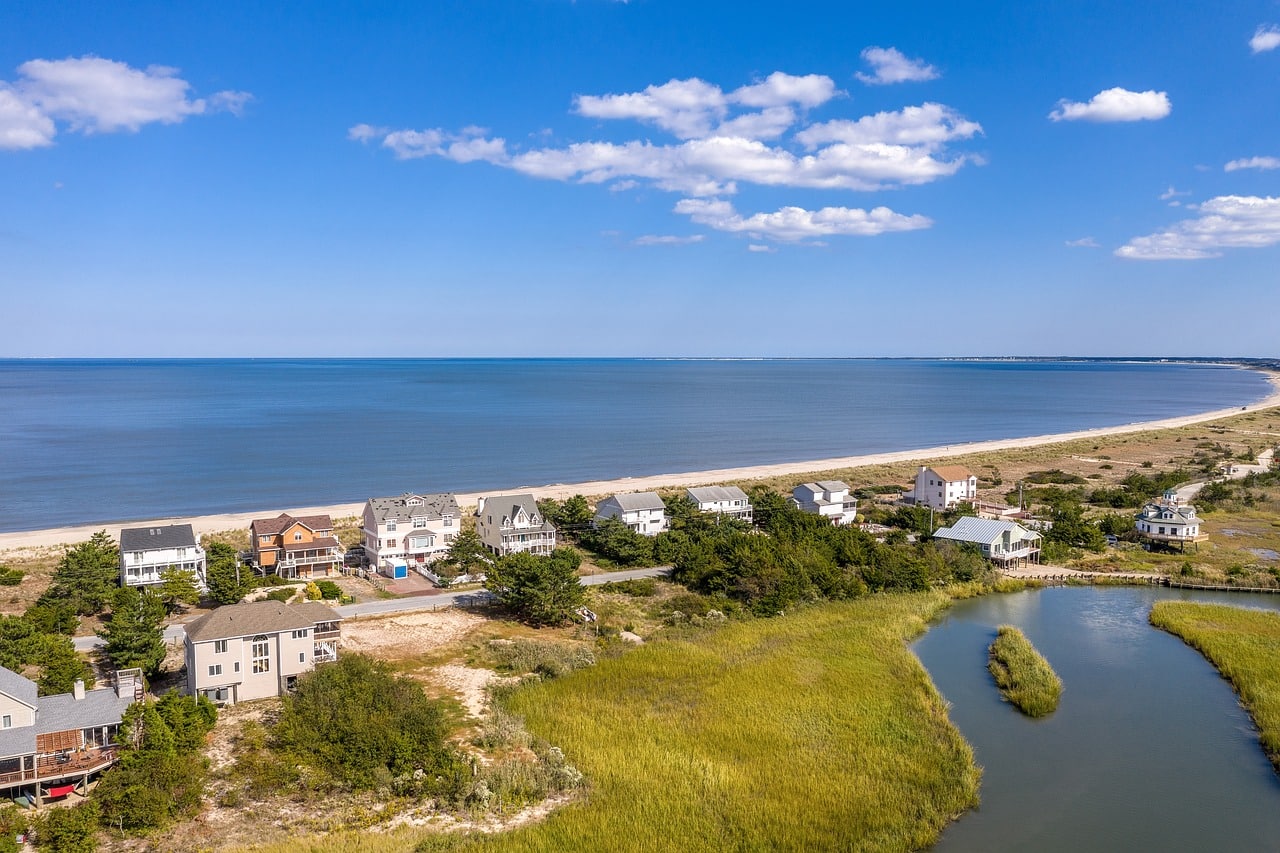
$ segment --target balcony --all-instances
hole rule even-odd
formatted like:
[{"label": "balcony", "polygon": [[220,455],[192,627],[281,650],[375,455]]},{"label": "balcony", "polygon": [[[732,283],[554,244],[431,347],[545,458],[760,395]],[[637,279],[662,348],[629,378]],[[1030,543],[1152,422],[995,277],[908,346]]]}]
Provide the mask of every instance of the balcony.
[{"label": "balcony", "polygon": [[[102,770],[114,764],[118,758],[117,747],[112,746],[102,748],[37,756],[34,768],[25,768],[15,771],[0,774],[0,788],[14,787],[15,785],[54,781],[73,776],[81,776]],[[24,764],[33,756],[26,756],[18,760]]]}]

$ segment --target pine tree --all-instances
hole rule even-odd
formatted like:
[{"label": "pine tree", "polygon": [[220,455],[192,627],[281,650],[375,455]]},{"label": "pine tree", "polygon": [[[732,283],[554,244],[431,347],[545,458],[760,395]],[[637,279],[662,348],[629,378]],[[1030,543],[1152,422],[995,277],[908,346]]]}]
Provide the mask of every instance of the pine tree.
[{"label": "pine tree", "polygon": [[118,668],[140,667],[148,676],[159,672],[166,652],[161,626],[165,613],[163,602],[152,593],[131,588],[125,588],[118,591],[115,604],[107,622],[98,634],[105,642],[104,655]]}]

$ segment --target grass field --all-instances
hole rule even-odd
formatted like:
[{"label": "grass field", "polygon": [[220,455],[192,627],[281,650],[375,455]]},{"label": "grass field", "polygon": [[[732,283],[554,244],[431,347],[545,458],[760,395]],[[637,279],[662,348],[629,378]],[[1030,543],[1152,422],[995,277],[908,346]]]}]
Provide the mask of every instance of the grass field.
[{"label": "grass field", "polygon": [[1280,614],[1221,605],[1166,601],[1153,606],[1150,618],[1152,624],[1179,637],[1203,654],[1232,685],[1259,729],[1262,747],[1275,767],[1280,771]]},{"label": "grass field", "polygon": [[1061,680],[1048,662],[1018,628],[1008,625],[999,626],[996,640],[991,644],[989,652],[989,669],[1003,697],[1028,716],[1041,717],[1053,712],[1058,706],[1063,687]]},{"label": "grass field", "polygon": [[522,851],[811,850],[911,850],[929,846],[952,817],[977,804],[979,773],[968,745],[947,719],[944,702],[906,645],[949,600],[936,592],[868,598],[807,608],[779,618],[736,623],[687,639],[656,642],[563,678],[516,692],[507,709],[523,717],[530,732],[560,747],[590,782],[585,795],[538,824],[493,836],[451,837],[420,830],[358,840],[334,835],[308,848],[296,840],[286,849],[328,851],[438,849]]}]

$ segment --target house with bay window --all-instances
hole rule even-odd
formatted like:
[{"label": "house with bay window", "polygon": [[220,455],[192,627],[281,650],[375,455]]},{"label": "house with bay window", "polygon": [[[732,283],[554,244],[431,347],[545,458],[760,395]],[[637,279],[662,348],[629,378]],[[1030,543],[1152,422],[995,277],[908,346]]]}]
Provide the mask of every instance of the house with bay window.
[{"label": "house with bay window", "polygon": [[342,617],[319,601],[288,605],[277,601],[265,600],[256,602],[223,606],[186,624],[185,634],[186,689],[190,695],[203,695],[217,703],[228,704],[279,695],[295,686],[299,675],[312,669],[316,664],[337,660]]},{"label": "house with bay window", "polygon": [[369,498],[363,512],[363,544],[371,568],[387,574],[398,561],[419,570],[445,555],[460,529],[460,512],[455,496],[451,494],[406,493],[401,496]]},{"label": "house with bay window", "polygon": [[170,567],[192,572],[198,587],[202,592],[206,591],[206,554],[197,541],[191,524],[122,528],[119,539],[120,553],[120,581],[122,586],[140,587],[161,583],[160,573]]}]

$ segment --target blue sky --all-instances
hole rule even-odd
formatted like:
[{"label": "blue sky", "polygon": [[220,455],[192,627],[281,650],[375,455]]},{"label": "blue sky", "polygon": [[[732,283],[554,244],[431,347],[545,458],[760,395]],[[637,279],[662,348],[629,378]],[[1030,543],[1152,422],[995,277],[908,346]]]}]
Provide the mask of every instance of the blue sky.
[{"label": "blue sky", "polygon": [[0,356],[700,356],[1206,355],[1276,356],[1280,283],[1280,3],[1170,4],[821,4],[470,0],[466,2],[312,4],[306,16],[247,4],[23,4],[6,12],[0,39],[0,290],[5,308]]}]

